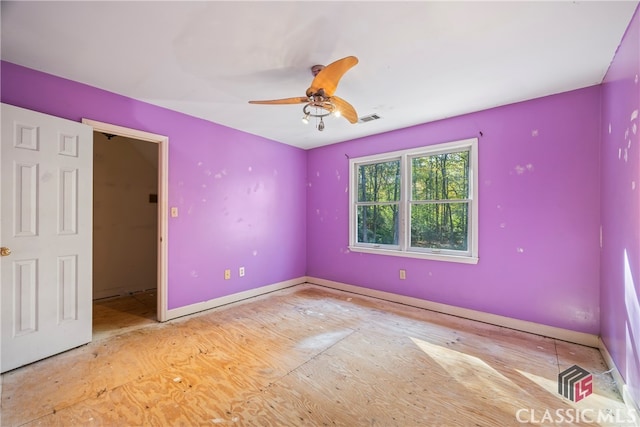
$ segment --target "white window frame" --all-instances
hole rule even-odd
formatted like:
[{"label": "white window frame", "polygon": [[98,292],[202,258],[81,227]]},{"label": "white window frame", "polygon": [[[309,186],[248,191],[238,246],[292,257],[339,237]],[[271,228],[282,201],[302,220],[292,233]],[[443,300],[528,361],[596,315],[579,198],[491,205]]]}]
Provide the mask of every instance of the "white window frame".
[{"label": "white window frame", "polygon": [[[349,159],[349,251],[395,256],[474,264],[478,263],[478,138],[471,138],[462,140],[379,154]],[[409,238],[410,232],[409,206],[411,194],[411,159],[415,157],[428,156],[463,150],[469,150],[469,191],[468,248],[467,252],[422,248],[411,248]],[[397,160],[400,159],[401,189],[399,208],[399,234],[398,245],[389,245],[366,243],[358,243],[357,238],[357,214],[356,210],[358,182],[358,166],[366,164]]]}]

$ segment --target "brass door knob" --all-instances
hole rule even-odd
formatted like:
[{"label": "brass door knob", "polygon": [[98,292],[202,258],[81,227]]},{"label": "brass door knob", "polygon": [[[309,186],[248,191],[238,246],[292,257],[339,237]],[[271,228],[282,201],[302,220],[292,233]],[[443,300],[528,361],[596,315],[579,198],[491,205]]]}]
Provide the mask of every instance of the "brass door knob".
[{"label": "brass door knob", "polygon": [[11,249],[7,247],[0,247],[0,256],[4,257],[5,256],[9,256],[11,253]]}]

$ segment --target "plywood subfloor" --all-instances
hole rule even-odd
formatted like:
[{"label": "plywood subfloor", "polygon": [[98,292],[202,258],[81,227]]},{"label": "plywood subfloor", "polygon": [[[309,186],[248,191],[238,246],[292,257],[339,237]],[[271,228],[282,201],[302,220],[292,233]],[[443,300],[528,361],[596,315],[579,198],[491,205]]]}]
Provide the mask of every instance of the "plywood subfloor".
[{"label": "plywood subfloor", "polygon": [[[625,409],[598,351],[591,348],[312,285],[302,285],[163,324],[155,323],[103,339],[3,375],[1,425],[108,426],[189,426],[212,425],[261,426],[521,426],[516,416],[542,416],[546,411],[588,409],[600,411],[620,411]],[[594,393],[576,404],[557,394],[557,374],[576,363],[594,375]]]}]

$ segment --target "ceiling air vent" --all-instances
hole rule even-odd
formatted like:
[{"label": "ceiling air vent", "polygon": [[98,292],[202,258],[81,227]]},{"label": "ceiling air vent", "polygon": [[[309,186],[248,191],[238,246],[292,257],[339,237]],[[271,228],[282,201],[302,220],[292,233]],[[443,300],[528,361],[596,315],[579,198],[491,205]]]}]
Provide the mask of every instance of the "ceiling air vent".
[{"label": "ceiling air vent", "polygon": [[370,114],[372,115],[363,116],[359,118],[358,122],[363,123],[364,123],[380,119],[381,117],[377,114]]}]

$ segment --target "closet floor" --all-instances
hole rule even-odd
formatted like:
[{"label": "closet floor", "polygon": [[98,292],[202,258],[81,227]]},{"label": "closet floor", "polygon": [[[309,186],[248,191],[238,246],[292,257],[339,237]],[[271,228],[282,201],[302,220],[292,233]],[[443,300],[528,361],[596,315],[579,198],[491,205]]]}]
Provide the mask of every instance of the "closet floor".
[{"label": "closet floor", "polygon": [[157,323],[157,291],[154,289],[146,291],[118,297],[100,299],[93,302],[93,341],[100,340],[153,324]]}]

